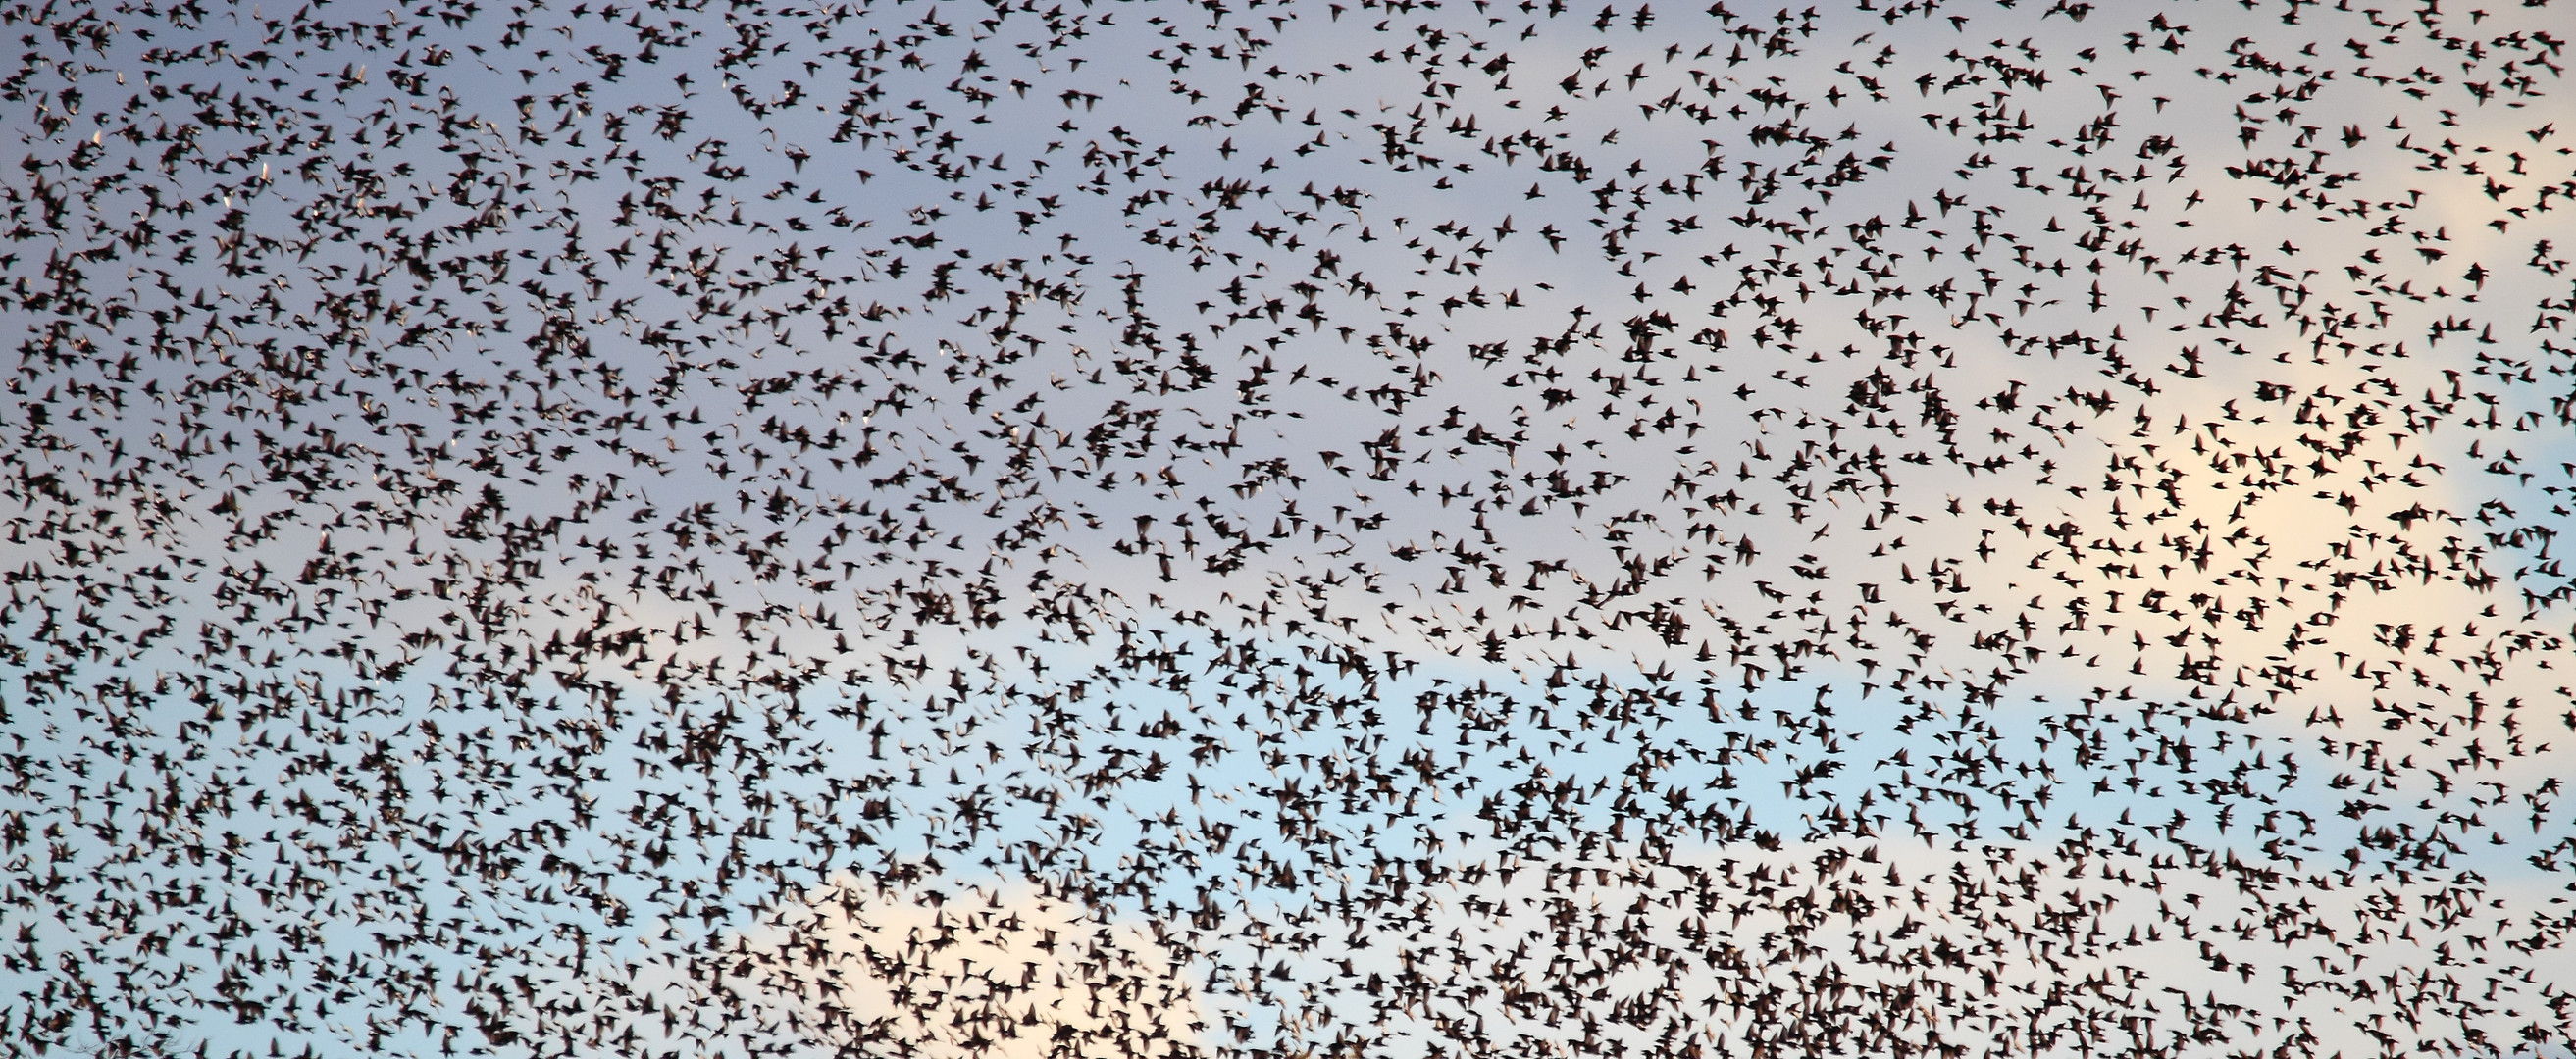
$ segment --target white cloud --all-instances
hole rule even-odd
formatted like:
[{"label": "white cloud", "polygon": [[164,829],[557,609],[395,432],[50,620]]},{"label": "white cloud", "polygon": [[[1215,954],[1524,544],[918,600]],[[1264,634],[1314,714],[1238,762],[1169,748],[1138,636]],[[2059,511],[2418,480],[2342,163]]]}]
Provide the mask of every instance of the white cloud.
[{"label": "white cloud", "polygon": [[1150,924],[1110,921],[1078,900],[1055,896],[1028,882],[934,880],[891,886],[846,874],[796,900],[760,913],[757,924],[716,943],[757,1018],[775,1020],[817,1053],[903,1054],[929,1059],[1020,1059],[1107,1055],[1182,1058],[1203,1053],[1204,1016],[1193,985]]}]

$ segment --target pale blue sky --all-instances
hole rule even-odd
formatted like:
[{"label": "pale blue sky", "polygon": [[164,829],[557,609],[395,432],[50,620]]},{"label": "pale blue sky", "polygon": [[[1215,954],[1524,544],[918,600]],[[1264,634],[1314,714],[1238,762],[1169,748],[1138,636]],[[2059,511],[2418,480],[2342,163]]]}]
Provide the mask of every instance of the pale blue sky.
[{"label": "pale blue sky", "polygon": [[[2562,1041],[2569,820],[2555,787],[2569,727],[2567,581],[2550,537],[2568,527],[2566,199],[2575,195],[2550,13],[2218,5],[1884,5],[1744,12],[1525,4],[883,4],[785,9],[563,4],[20,13],[5,303],[13,344],[0,694],[12,957],[0,970],[0,1018],[72,1049],[542,1054],[831,1052],[801,993],[700,1031],[633,1008],[628,991],[724,1012],[684,955],[735,951],[775,905],[832,880],[917,867],[913,888],[1090,886],[1100,919],[1162,937],[1215,1050],[1735,1050],[1785,1027],[1889,1025],[1841,1044],[1874,1053],[1939,1038],[1987,1055],[2076,1050],[2040,1028],[2152,1013],[2159,1036],[2193,1023],[2166,987],[2247,1006],[2178,1054]],[[1835,1009],[1830,976],[1940,999]],[[1663,956],[1589,976],[1637,900],[1630,936]],[[1795,897],[1812,884],[1841,918],[1801,949]],[[1592,874],[1578,931],[1545,888],[1575,869]],[[1761,987],[1826,1006],[1799,1017],[1722,1001]],[[1442,968],[1425,998],[1388,1000],[1409,956]],[[2049,989],[2114,968],[2143,978],[2076,998]],[[2037,925],[2111,939],[2039,954]],[[1686,889],[1741,914],[1682,913]],[[2108,902],[2038,917],[2068,891]]]}]

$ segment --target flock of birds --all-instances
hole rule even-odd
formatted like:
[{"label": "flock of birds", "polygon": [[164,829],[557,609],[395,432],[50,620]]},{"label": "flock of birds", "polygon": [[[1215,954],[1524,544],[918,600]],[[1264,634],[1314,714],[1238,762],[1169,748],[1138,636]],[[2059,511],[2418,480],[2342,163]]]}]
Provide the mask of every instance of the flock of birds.
[{"label": "flock of birds", "polygon": [[2565,101],[2567,14],[2545,2],[1862,0],[1806,8],[1548,0],[59,2],[0,7],[9,172],[0,182],[0,582],[0,1038],[14,1055],[1623,1057],[2565,1055],[2576,1025],[2576,826],[2561,796],[2576,731],[2576,584],[2553,549],[2576,501],[2576,113]]}]

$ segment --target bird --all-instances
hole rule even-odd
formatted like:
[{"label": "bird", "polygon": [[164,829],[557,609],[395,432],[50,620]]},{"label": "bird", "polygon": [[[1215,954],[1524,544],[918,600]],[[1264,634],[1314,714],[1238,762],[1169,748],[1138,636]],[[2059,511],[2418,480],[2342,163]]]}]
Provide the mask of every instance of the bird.
[{"label": "bird", "polygon": [[2549,107],[2562,31],[2543,12],[1864,2],[1757,10],[1472,3],[706,7],[581,2],[565,6],[21,9],[0,301],[14,356],[0,401],[0,891],[1,1021],[40,1052],[261,1057],[397,1051],[780,1055],[1657,1054],[2463,1051],[2571,1038],[2555,876],[2576,867],[2563,797],[2570,495],[2565,212],[2576,185]]}]

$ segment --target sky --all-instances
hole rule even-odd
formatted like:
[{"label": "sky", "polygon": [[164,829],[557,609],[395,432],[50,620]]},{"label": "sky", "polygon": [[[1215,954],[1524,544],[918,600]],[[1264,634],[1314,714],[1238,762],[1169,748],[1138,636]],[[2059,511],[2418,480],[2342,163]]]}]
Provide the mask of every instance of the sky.
[{"label": "sky", "polygon": [[1790,9],[1493,3],[19,5],[0,110],[24,160],[1,182],[0,315],[11,341],[0,501],[0,1032],[81,1054],[910,1055],[2565,1054],[2572,825],[2559,788],[2576,723],[2563,532],[2576,468],[2567,323],[2576,123],[2560,131],[2563,31],[2548,5],[1857,3]]}]

